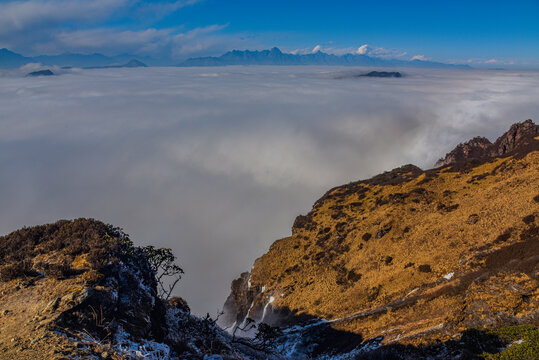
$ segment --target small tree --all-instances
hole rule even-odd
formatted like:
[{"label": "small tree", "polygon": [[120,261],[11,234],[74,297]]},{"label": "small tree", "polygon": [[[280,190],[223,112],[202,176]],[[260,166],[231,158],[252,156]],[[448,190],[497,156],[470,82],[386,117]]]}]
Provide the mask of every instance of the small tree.
[{"label": "small tree", "polygon": [[152,270],[155,272],[158,285],[158,294],[162,299],[167,300],[170,298],[175,287],[184,273],[183,269],[175,264],[176,257],[175,256],[170,248],[156,248],[153,246],[145,246],[140,249],[143,255],[149,263]]},{"label": "small tree", "polygon": [[261,323],[258,325],[257,332],[254,338],[254,343],[260,346],[263,351],[267,352],[274,348],[276,344],[279,337],[283,335],[282,330],[278,327],[273,327],[265,323]]},{"label": "small tree", "polygon": [[246,318],[243,323],[244,323],[243,328],[240,323],[240,325],[234,327],[233,330],[232,334],[233,336],[233,342],[236,338],[236,334],[237,330],[240,330],[242,332],[247,332],[254,328],[256,328],[256,324],[254,319],[250,318]]},{"label": "small tree", "polygon": [[199,329],[202,340],[202,344],[206,349],[209,353],[213,353],[214,349],[214,345],[218,342],[217,339],[217,327],[218,329],[217,323],[221,315],[225,313],[222,311],[218,311],[216,316],[214,319],[208,312],[205,317],[201,318],[201,323],[202,325],[200,329]]}]

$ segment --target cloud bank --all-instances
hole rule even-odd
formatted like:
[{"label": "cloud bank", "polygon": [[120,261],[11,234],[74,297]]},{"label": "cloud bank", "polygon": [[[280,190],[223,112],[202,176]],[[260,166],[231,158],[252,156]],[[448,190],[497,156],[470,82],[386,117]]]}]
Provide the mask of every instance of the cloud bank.
[{"label": "cloud bank", "polygon": [[0,80],[0,106],[2,110],[0,140],[0,199],[0,233],[5,234],[23,226],[55,221],[60,218],[95,217],[122,227],[140,244],[172,247],[186,271],[178,291],[197,313],[214,312],[223,304],[233,278],[250,267],[255,258],[263,254],[274,240],[288,235],[295,216],[308,211],[315,200],[331,187],[370,176],[407,163],[427,168],[459,142],[478,135],[494,138],[514,122],[539,117],[539,72],[477,71],[408,71],[406,77],[398,79],[335,79],[333,75],[349,69],[322,67],[227,67],[223,68],[158,68],[79,70],[48,78],[24,78],[16,72],[7,74]]}]

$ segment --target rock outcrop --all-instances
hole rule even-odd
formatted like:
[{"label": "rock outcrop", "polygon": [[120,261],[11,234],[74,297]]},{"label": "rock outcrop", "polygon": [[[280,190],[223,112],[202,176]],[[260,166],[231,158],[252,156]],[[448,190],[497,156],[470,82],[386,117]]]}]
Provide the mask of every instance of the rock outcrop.
[{"label": "rock outcrop", "polygon": [[220,354],[217,358],[252,359],[264,359],[267,355],[248,342],[240,343],[232,341],[232,337],[215,325],[215,321],[209,317],[202,319],[190,315],[187,303],[180,298],[173,298],[166,302],[158,296],[156,275],[143,251],[135,246],[121,230],[92,219],[78,219],[73,221],[62,221],[52,224],[22,229],[0,238],[0,359],[155,359],[202,359],[206,356]]},{"label": "rock outcrop", "polygon": [[[484,138],[476,138],[452,151],[436,169],[424,171],[411,164],[363,181],[355,182],[332,189],[316,202],[309,214],[297,216],[290,236],[274,242],[267,253],[255,261],[252,271],[234,282],[225,305],[227,326],[237,325],[249,317],[259,322],[310,329],[323,325],[341,333],[360,335],[365,342],[373,341],[384,347],[429,347],[467,337],[474,328],[494,329],[539,322],[539,277],[539,147],[538,126],[530,120],[511,126],[510,130],[493,143]],[[450,358],[461,354],[453,345],[438,347],[438,358]]]},{"label": "rock outcrop", "polygon": [[453,150],[435,164],[436,168],[448,165],[463,163],[473,160],[485,161],[492,158],[514,153],[520,151],[526,153],[533,139],[539,135],[539,126],[533,123],[532,120],[527,120],[521,123],[513,124],[507,132],[501,136],[492,144],[487,138],[481,137],[476,137],[465,143],[460,144]]}]

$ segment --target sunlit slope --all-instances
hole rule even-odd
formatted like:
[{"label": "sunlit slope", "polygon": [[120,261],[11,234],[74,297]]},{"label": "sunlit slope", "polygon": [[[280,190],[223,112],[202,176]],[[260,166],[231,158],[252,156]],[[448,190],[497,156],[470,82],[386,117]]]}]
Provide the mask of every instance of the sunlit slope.
[{"label": "sunlit slope", "polygon": [[360,333],[366,338],[383,335],[386,341],[417,342],[434,338],[446,339],[467,328],[478,326],[495,327],[507,324],[537,322],[539,293],[537,275],[539,255],[539,139],[531,137],[526,143],[501,157],[465,162],[427,171],[409,165],[364,181],[355,182],[332,189],[316,202],[311,212],[296,219],[291,236],[275,242],[266,254],[256,260],[250,276],[250,286],[241,286],[237,283],[224,309],[235,308],[237,321],[245,317],[247,304],[250,308],[249,317],[260,319],[263,308],[273,296],[272,313],[263,320],[276,323],[301,318],[343,319],[335,322],[335,327]]}]

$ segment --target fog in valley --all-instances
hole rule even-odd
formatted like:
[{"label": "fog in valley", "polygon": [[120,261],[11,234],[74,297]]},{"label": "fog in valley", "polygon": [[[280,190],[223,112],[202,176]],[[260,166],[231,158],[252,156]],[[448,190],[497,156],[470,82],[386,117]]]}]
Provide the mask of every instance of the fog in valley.
[{"label": "fog in valley", "polygon": [[176,292],[187,300],[195,313],[216,313],[227,297],[231,281],[243,271],[248,271],[256,258],[263,254],[274,240],[287,236],[296,215],[308,213],[313,203],[331,187],[372,176],[410,162],[426,169],[457,144],[479,134],[493,140],[515,122],[539,118],[539,72],[526,71],[398,69],[406,76],[399,78],[371,78],[354,76],[359,72],[373,70],[325,67],[252,67],[61,70],[58,76],[27,78],[21,70],[0,72],[0,234],[4,235],[21,227],[51,222],[64,218],[92,217],[123,228],[137,244],[172,248],[185,272]]}]

